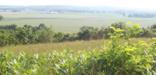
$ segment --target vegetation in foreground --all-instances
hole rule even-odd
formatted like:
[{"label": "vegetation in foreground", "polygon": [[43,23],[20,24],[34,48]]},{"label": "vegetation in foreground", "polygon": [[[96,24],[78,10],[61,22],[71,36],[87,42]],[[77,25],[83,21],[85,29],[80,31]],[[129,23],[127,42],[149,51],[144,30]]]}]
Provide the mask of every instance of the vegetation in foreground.
[{"label": "vegetation in foreground", "polygon": [[[113,31],[113,33],[111,33],[111,38],[109,42],[107,47],[103,49],[88,51],[81,51],[78,53],[74,53],[76,52],[66,50],[61,52],[55,52],[43,54],[39,54],[29,55],[25,53],[21,53],[17,55],[6,53],[1,53],[0,56],[0,65],[0,74],[3,75],[154,75],[152,74],[156,71],[155,64],[155,56],[156,47],[154,43],[153,44],[149,44],[144,41],[130,42],[132,40],[128,37],[132,37],[135,36],[141,32],[143,30],[139,30],[142,29],[137,25],[135,25],[125,30],[118,28],[111,27]],[[125,34],[125,31],[129,33]],[[153,41],[156,41],[156,39],[153,39]]]}]

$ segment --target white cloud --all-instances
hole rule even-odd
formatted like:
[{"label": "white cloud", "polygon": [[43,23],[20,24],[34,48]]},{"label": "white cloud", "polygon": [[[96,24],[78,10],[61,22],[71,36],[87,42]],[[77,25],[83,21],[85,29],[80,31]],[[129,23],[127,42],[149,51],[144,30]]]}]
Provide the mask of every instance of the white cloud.
[{"label": "white cloud", "polygon": [[156,4],[155,6],[156,0],[1,0],[0,3],[0,5],[69,5],[84,6],[106,6],[119,7],[126,8],[141,9],[156,9]]}]

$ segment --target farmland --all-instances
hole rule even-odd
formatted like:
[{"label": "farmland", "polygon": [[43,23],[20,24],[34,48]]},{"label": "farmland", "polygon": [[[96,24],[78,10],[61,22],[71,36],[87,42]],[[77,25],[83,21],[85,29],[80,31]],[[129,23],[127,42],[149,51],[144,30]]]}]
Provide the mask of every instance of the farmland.
[{"label": "farmland", "polygon": [[14,13],[5,12],[1,12],[0,14],[5,17],[4,18],[1,22],[0,20],[0,25],[7,25],[12,24],[23,25],[27,24],[32,25],[40,25],[38,24],[43,23],[49,26],[52,26],[54,30],[54,31],[61,32],[75,32],[79,31],[79,28],[83,26],[87,26],[100,27],[102,26],[105,27],[112,24],[112,23],[121,21],[126,22],[130,21],[141,24],[144,28],[145,27],[149,26],[155,23],[155,20],[156,18],[131,18],[119,15],[120,14],[98,13],[57,13],[53,14],[41,13],[22,13],[18,12]]}]

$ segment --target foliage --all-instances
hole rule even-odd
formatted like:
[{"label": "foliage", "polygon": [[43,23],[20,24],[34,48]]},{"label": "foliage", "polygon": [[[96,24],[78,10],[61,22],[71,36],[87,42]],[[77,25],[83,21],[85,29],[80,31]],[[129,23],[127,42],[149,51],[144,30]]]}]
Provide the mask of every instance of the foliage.
[{"label": "foliage", "polygon": [[[120,29],[123,36],[125,36],[125,39],[129,37],[134,37],[132,36],[139,37],[156,37],[155,28],[154,30],[154,25],[150,28],[142,28],[136,24],[131,23],[127,24],[123,22],[116,22],[118,23],[114,23],[110,26],[108,27],[94,28],[96,27],[86,26],[81,27],[79,32],[75,33],[71,33],[55,32],[52,29],[52,28],[45,26],[47,25],[41,24],[37,26],[26,25],[18,27],[17,25],[11,24],[13,25],[0,26],[0,31],[4,31],[0,33],[1,34],[0,43],[1,43],[0,46],[3,46],[13,44],[26,44],[39,43],[56,42],[70,41],[81,40],[88,40],[105,39],[109,39],[111,38],[111,34],[114,33],[114,29],[117,29],[119,32],[120,34]],[[7,36],[11,37],[12,38],[7,38]],[[138,31],[139,30],[141,31]],[[137,31],[139,32],[136,32]],[[140,34],[137,34],[138,33]]]},{"label": "foliage", "polygon": [[116,28],[125,29],[126,27],[126,23],[122,22],[118,22],[111,24],[111,26]]},{"label": "foliage", "polygon": [[24,25],[24,27],[20,27],[16,29],[18,30],[15,31],[16,38],[18,43],[26,44],[29,43],[33,42],[36,38],[33,36],[35,36],[31,26],[29,25]]},{"label": "foliage", "polygon": [[154,24],[149,28],[154,32],[156,32],[156,24]]},{"label": "foliage", "polygon": [[[129,42],[131,41],[130,37],[134,37],[135,35],[139,34],[141,30],[139,28],[140,26],[135,24],[134,26],[128,27],[129,29],[127,30],[111,27],[113,31],[111,33],[111,38],[108,44],[108,47],[105,48],[100,50],[94,49],[91,51],[81,51],[77,53],[73,52],[75,51],[65,50],[60,52],[56,52],[41,54],[35,54],[31,55],[24,53],[25,52],[16,55],[12,54],[7,53],[9,52],[4,53],[0,53],[0,75],[152,75],[154,74],[152,73],[156,71],[155,64],[155,56],[156,46],[154,45],[149,44],[144,41]],[[126,30],[128,34],[124,34]],[[155,39],[152,40],[155,41]]]},{"label": "foliage", "polygon": [[44,25],[45,24],[40,24],[38,28],[37,26],[35,31],[34,29],[34,31],[37,37],[37,42],[41,43],[48,42],[52,42],[53,41],[53,37],[54,33],[52,30],[52,28],[49,28]]},{"label": "foliage", "polygon": [[0,26],[0,29],[2,30],[6,29],[4,30],[16,30],[17,26],[18,25],[12,24],[10,25]]},{"label": "foliage", "polygon": [[15,36],[13,32],[12,31],[0,30],[0,46],[10,45],[11,44],[15,42],[16,40],[15,41]]},{"label": "foliage", "polygon": [[78,34],[79,37],[78,38],[83,40],[87,40],[96,39],[97,34],[96,36],[98,29],[97,28],[86,26],[84,26],[80,28],[80,32]]},{"label": "foliage", "polygon": [[71,34],[73,33],[64,33],[58,32],[54,34],[53,39],[54,37],[54,42],[58,42],[69,41],[74,41],[78,39],[78,37],[75,33]]},{"label": "foliage", "polygon": [[51,42],[53,38],[53,31],[51,30],[52,29],[47,27],[43,24],[38,25],[40,26],[34,26],[34,27],[30,25],[25,25],[22,27],[17,27],[16,25],[0,26],[0,46],[3,46],[11,44],[27,44],[36,43]]},{"label": "foliage", "polygon": [[3,18],[4,17],[0,15],[0,22]]}]

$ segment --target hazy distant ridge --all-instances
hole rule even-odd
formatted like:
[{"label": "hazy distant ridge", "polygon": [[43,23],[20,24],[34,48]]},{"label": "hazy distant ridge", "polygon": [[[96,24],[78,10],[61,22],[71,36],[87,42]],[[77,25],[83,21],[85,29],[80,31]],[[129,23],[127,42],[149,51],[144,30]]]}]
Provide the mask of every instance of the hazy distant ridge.
[{"label": "hazy distant ridge", "polygon": [[61,13],[65,13],[69,12],[74,13],[112,13],[119,14],[124,16],[133,17],[139,17],[148,18],[155,17],[156,13],[155,15],[155,12],[151,11],[137,10],[124,9],[112,7],[88,7],[72,6],[63,6],[59,5],[61,6],[57,5],[59,6],[0,6],[0,12],[26,12],[30,13],[34,12],[41,13],[47,13],[52,14]]}]

